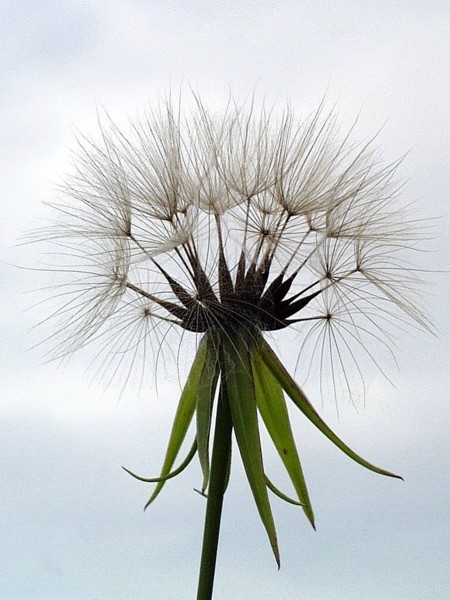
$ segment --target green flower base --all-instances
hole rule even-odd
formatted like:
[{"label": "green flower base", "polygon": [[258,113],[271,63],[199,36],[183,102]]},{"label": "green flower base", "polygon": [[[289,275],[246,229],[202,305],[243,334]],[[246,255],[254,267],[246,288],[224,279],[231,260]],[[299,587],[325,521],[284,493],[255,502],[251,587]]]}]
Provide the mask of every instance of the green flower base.
[{"label": "green flower base", "polygon": [[[345,454],[366,468],[380,474],[401,479],[401,477],[371,464],[353,451],[327,426],[257,329],[240,328],[229,333],[207,332],[202,339],[179,402],[161,472],[159,478],[143,478],[126,469],[132,475],[140,480],[157,484],[146,506],[155,500],[167,480],[177,475],[190,463],[194,455],[198,454],[203,474],[202,494],[207,495],[207,504],[197,600],[209,600],[212,595],[223,500],[230,472],[231,460],[232,432],[234,432],[247,477],[259,514],[268,536],[278,567],[280,560],[276,531],[268,494],[268,489],[288,502],[300,505],[314,528],[314,516],[289,418],[285,397],[289,397],[299,410],[331,441]],[[291,499],[275,487],[265,475],[258,422],[258,412],[261,417],[295,489],[297,499]],[[196,414],[196,438],[186,458],[177,469],[172,469],[193,418]],[[214,402],[217,396],[217,403],[212,454],[210,459],[210,436]]]}]

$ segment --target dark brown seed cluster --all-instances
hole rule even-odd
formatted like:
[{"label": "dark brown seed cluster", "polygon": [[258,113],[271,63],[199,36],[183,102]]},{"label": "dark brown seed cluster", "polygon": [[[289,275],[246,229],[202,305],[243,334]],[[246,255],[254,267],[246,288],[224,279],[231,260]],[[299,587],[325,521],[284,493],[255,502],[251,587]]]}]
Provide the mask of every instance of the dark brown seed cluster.
[{"label": "dark brown seed cluster", "polygon": [[229,269],[221,246],[219,261],[219,295],[216,294],[198,260],[192,261],[195,288],[197,293],[192,294],[173,278],[159,265],[157,266],[169,284],[173,292],[180,302],[180,305],[166,301],[159,301],[164,308],[178,319],[178,324],[187,331],[204,332],[218,324],[223,326],[224,319],[231,328],[255,326],[264,331],[273,331],[285,328],[296,321],[292,317],[303,308],[314,298],[321,293],[321,289],[306,295],[309,288],[287,297],[297,274],[296,272],[289,276],[283,271],[268,284],[271,260],[267,259],[259,268],[252,262],[247,268],[244,254],[242,254],[236,270],[234,281]]}]

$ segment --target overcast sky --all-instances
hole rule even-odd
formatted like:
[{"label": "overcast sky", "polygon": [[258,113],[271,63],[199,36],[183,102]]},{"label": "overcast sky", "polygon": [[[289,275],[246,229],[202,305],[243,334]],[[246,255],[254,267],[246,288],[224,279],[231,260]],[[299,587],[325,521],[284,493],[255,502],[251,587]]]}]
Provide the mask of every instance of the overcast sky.
[{"label": "overcast sky", "polygon": [[[0,137],[1,181],[2,187],[0,313],[2,345],[0,415],[0,600],[188,600],[195,597],[205,502],[193,489],[201,482],[197,465],[169,484],[146,514],[141,510],[151,490],[122,472],[121,464],[149,476],[158,472],[178,393],[176,374],[157,389],[128,387],[119,399],[116,389],[90,383],[88,352],[62,367],[44,363],[33,325],[46,314],[45,306],[27,310],[36,300],[26,291],[46,284],[44,275],[20,269],[14,265],[38,266],[35,246],[16,247],[17,240],[28,229],[45,224],[48,214],[42,203],[55,197],[55,186],[67,168],[74,127],[90,132],[95,128],[97,107],[102,106],[117,120],[153,105],[167,90],[194,87],[213,108],[225,104],[230,92],[242,99],[254,90],[276,105],[288,99],[296,112],[308,115],[326,94],[346,123],[362,111],[356,133],[366,139],[383,126],[379,139],[388,162],[408,151],[398,173],[408,182],[405,193],[423,217],[435,217],[435,236],[419,259],[423,269],[448,270],[450,251],[449,4],[444,1],[230,1],[226,2],[121,0],[20,2],[3,0],[0,10]],[[382,478],[349,461],[300,418],[293,418],[318,524],[314,533],[299,510],[273,500],[283,566],[278,573],[237,456],[225,505],[215,591],[216,600],[272,599],[297,600],[449,600],[450,589],[449,364],[450,351],[449,274],[427,274],[426,305],[439,333],[436,337],[413,331],[398,340],[399,369],[390,364],[386,369],[396,388],[379,377],[370,383],[365,407],[340,406],[339,418],[333,401],[317,400],[318,407],[337,432],[368,459],[403,475],[405,482]],[[268,454],[269,467],[283,481],[275,456]]]}]

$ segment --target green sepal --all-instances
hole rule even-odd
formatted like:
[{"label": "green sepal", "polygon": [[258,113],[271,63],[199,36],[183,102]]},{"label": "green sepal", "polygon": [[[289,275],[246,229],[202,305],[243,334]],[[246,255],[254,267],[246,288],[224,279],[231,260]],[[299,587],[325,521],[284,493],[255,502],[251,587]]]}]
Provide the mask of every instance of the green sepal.
[{"label": "green sepal", "polygon": [[292,431],[283,391],[281,385],[266,365],[256,347],[251,354],[257,405],[262,418],[296,491],[300,503],[313,528],[315,528],[313,511],[309,497],[306,484]]},{"label": "green sepal", "polygon": [[260,354],[265,363],[287,394],[308,419],[331,441],[344,453],[360,465],[376,473],[395,478],[402,479],[402,477],[391,472],[380,468],[372,464],[361,457],[357,454],[338,437],[321,418],[296,382],[291,377],[276,355],[264,339],[260,336],[258,342],[258,346]]},{"label": "green sepal", "polygon": [[211,420],[213,405],[219,374],[218,359],[215,346],[212,341],[208,339],[206,359],[202,371],[198,388],[196,411],[197,441],[199,460],[202,470],[203,475],[202,492],[204,492],[208,484],[210,468],[209,451],[209,443],[211,424]]},{"label": "green sepal", "polygon": [[297,506],[303,506],[300,502],[291,498],[279,490],[270,480],[266,474],[265,478],[268,489],[281,499],[286,502]]},{"label": "green sepal", "polygon": [[140,476],[135,473],[122,465],[122,469],[134,478],[147,483],[155,483],[164,482],[178,475],[189,465],[197,450],[197,440],[195,439],[186,457],[182,463],[173,471],[163,477],[145,478],[147,477]]},{"label": "green sepal", "polygon": [[255,501],[260,516],[267,533],[278,567],[280,566],[280,558],[274,521],[268,496],[262,457],[254,383],[249,350],[244,339],[236,335],[232,339],[223,337],[221,364],[222,387],[225,396],[225,400],[229,402],[235,435],[246,473]]},{"label": "green sepal", "polygon": [[[230,449],[228,457],[227,469],[225,479],[224,489],[224,493],[226,492],[228,485],[230,477],[231,472],[231,468],[232,450],[230,446]],[[201,489],[193,488],[198,494],[205,498],[208,498],[208,494],[206,491],[206,487],[205,489]],[[272,489],[269,484],[267,484],[270,490],[271,489]],[[279,493],[282,494],[282,492]],[[267,480],[267,475],[266,478]]]},{"label": "green sepal", "polygon": [[174,419],[167,449],[160,475],[161,480],[157,485],[145,507],[146,508],[154,501],[164,485],[165,481],[165,477],[169,474],[183,442],[193,417],[196,406],[200,379],[203,371],[207,356],[207,336],[205,335],[201,341],[185,385],[183,389]]}]

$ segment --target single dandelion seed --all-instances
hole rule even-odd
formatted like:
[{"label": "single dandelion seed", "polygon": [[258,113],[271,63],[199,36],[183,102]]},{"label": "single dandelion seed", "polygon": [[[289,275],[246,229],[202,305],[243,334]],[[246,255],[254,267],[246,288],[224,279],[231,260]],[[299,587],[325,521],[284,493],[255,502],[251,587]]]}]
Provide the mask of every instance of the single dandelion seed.
[{"label": "single dandelion seed", "polygon": [[[50,338],[52,357],[66,355],[94,340],[101,349],[100,372],[113,378],[125,372],[125,383],[132,368],[153,369],[166,350],[178,357],[172,333],[179,332],[182,340],[196,346],[196,354],[179,402],[160,475],[149,479],[125,470],[138,479],[156,484],[147,506],[154,501],[167,481],[179,474],[197,454],[204,477],[199,492],[208,497],[198,591],[198,600],[211,599],[223,498],[231,469],[231,440],[234,433],[253,497],[279,566],[279,551],[268,491],[300,507],[314,527],[314,516],[289,418],[287,403],[292,402],[332,443],[359,464],[378,474],[400,477],[361,458],[328,427],[265,339],[269,333],[280,340],[287,329],[297,331],[298,369],[305,377],[319,370],[320,381],[328,383],[335,401],[342,395],[353,397],[355,386],[363,381],[364,363],[379,363],[373,349],[384,346],[392,353],[391,330],[409,324],[431,329],[417,302],[418,279],[404,257],[413,239],[420,237],[408,205],[402,206],[395,174],[398,162],[383,166],[372,142],[357,146],[340,133],[334,113],[326,114],[323,105],[305,121],[298,123],[290,109],[281,112],[230,102],[223,115],[212,114],[197,97],[195,109],[186,117],[168,101],[157,110],[133,122],[125,134],[107,118],[100,122],[100,142],[79,135],[74,172],[62,188],[65,199],[55,206],[58,217],[54,224],[37,236],[57,244],[62,259],[60,271],[69,278],[54,294],[61,304],[53,316],[60,324]],[[297,497],[291,499],[272,483],[265,470],[260,438],[260,423],[265,426],[292,483]],[[175,465],[192,420],[197,431],[185,460]]]}]

